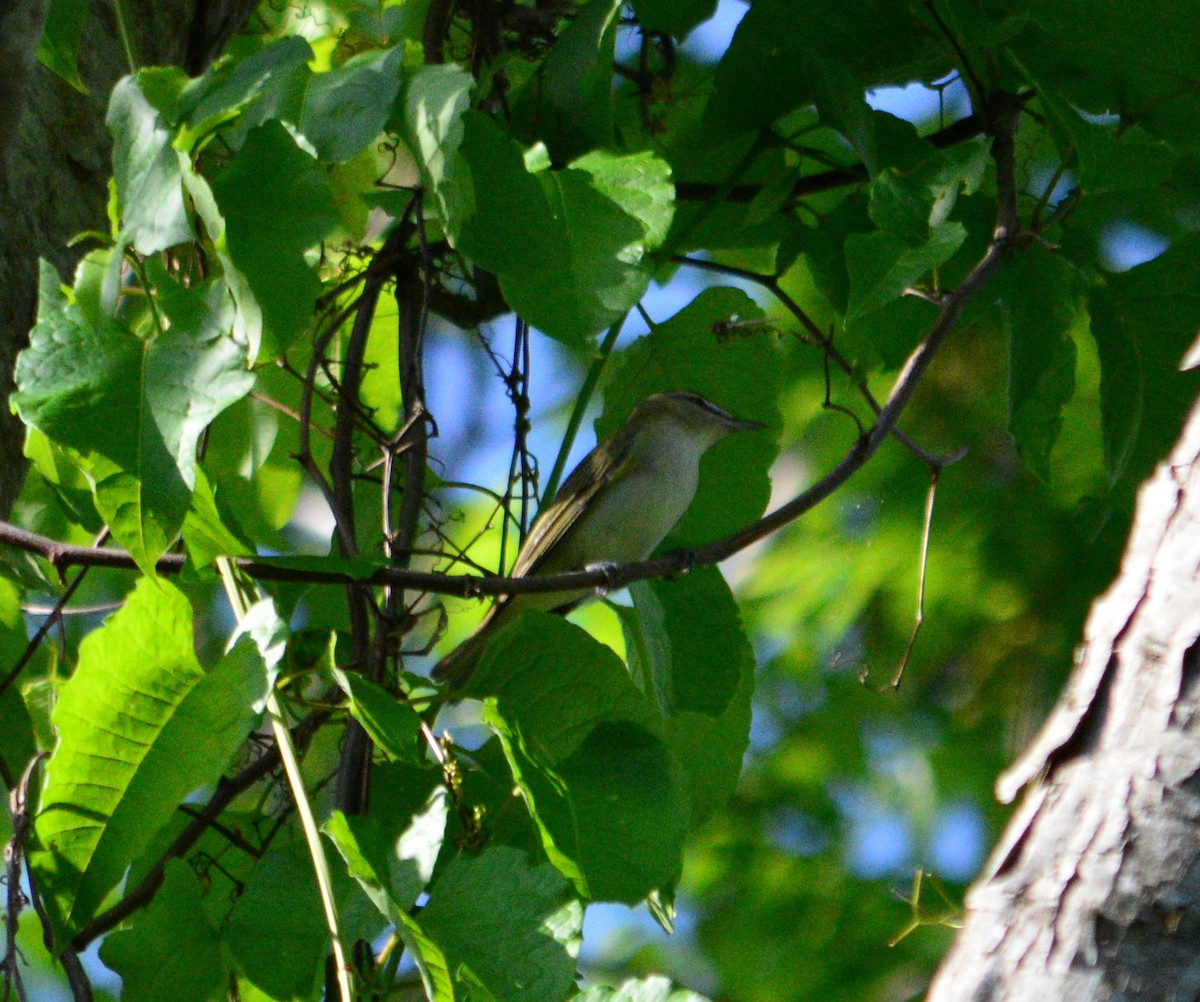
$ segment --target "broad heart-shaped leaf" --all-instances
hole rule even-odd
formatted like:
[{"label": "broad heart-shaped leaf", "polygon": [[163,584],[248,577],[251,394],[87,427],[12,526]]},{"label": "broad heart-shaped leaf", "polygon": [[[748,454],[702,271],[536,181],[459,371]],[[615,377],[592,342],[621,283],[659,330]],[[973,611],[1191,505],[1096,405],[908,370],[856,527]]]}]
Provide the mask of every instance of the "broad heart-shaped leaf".
[{"label": "broad heart-shaped leaf", "polygon": [[233,267],[243,276],[262,310],[265,350],[273,357],[284,352],[308,326],[320,284],[316,274],[304,259],[303,252],[334,230],[340,218],[327,177],[315,160],[302,150],[280,122],[270,121],[249,133],[240,151],[212,183],[212,192],[224,221],[225,248]]},{"label": "broad heart-shaped leaf", "polygon": [[147,100],[134,77],[127,77],[118,82],[110,99],[106,124],[114,141],[113,155],[114,171],[123,232],[131,244],[142,254],[149,255],[193,238],[184,203],[182,177],[179,156],[171,144],[172,134],[158,112]]},{"label": "broad heart-shaped leaf", "polygon": [[868,234],[852,234],[846,239],[845,252],[850,281],[850,295],[846,318],[847,324],[900,298],[905,290],[948,261],[955,254],[966,238],[967,230],[959,222],[948,222],[931,228],[927,239],[917,244],[910,244],[889,233],[880,231]]},{"label": "broad heart-shaped leaf", "polygon": [[1066,261],[1035,246],[1016,256],[997,277],[996,287],[1004,307],[1009,344],[1009,429],[1026,464],[1044,481],[1050,478],[1050,455],[1061,429],[1063,409],[1074,394],[1076,353],[1072,330],[1079,316],[1078,276]]},{"label": "broad heart-shaped leaf", "polygon": [[1177,240],[1162,256],[1122,274],[1109,276],[1104,286],[1093,289],[1088,300],[1092,332],[1097,344],[1101,368],[1100,399],[1105,459],[1110,481],[1121,505],[1129,503],[1133,491],[1174,443],[1184,415],[1195,400],[1200,376],[1196,370],[1179,372],[1179,365],[1200,327],[1200,239],[1191,236]]},{"label": "broad heart-shaped leaf", "polygon": [[79,668],[61,687],[53,719],[60,740],[49,763],[36,826],[38,849],[30,856],[59,947],[86,923],[132,861],[142,853],[185,795],[216,780],[258,717],[252,706],[266,691],[266,668],[252,641],[244,639],[208,674],[200,667],[193,650],[192,609],[185,596],[166,581],[143,579],[114,618],[81,642]]},{"label": "broad heart-shaped leaf", "polygon": [[393,102],[400,88],[402,49],[398,47],[381,52],[367,52],[356,56],[342,66],[312,77],[307,88],[300,120],[300,130],[313,146],[322,161],[339,163],[348,160],[375,140],[390,116]]},{"label": "broad heart-shaped leaf", "polygon": [[130,927],[121,929],[106,937],[101,947],[101,960],[122,977],[123,996],[150,1002],[203,1002],[221,993],[221,986],[227,983],[228,973],[218,933],[205,917],[200,884],[185,860],[173,859],[167,862],[163,884],[146,910],[136,913]]},{"label": "broad heart-shaped leaf", "polygon": [[152,575],[155,561],[182,525],[195,479],[196,447],[200,435],[218,413],[251,390],[255,378],[246,368],[244,350],[223,333],[230,323],[229,298],[222,282],[193,289],[162,289],[164,313],[172,324],[165,333],[144,341],[109,317],[90,322],[80,308],[62,298],[54,268],[42,263],[39,319],[31,334],[30,345],[17,359],[15,404],[23,420],[78,455],[94,486],[98,509],[144,570]]},{"label": "broad heart-shaped leaf", "polygon": [[639,980],[629,979],[616,986],[592,986],[576,996],[576,1002],[708,1002],[707,998],[688,989],[675,987],[667,978],[659,976],[651,976]]},{"label": "broad heart-shaped leaf", "polygon": [[689,813],[686,779],[662,737],[665,728],[658,712],[635,688],[619,659],[607,648],[559,617],[527,610],[490,643],[467,691],[484,699],[484,720],[499,736],[519,787],[524,793],[550,859],[586,899],[634,902],[677,879]]},{"label": "broad heart-shaped leaf", "polygon": [[[452,861],[431,888],[429,902],[419,915],[420,927],[441,949],[460,983],[477,983],[497,1002],[556,1002],[567,997],[573,987],[584,910],[561,875],[549,864],[532,865],[525,853],[511,847],[494,846],[475,856],[461,855]],[[468,990],[464,997],[476,997]]]},{"label": "broad heart-shaped leaf", "polygon": [[448,238],[458,250],[500,279],[502,290],[511,307],[550,337],[577,343],[613,323],[640,299],[650,280],[645,254],[660,244],[671,220],[674,196],[667,165],[649,153],[621,157],[594,152],[566,169],[529,173],[521,148],[484,114],[465,110],[467,80],[450,70],[428,68],[417,74],[406,92],[406,117],[442,215]]},{"label": "broad heart-shaped leaf", "polygon": [[705,290],[684,309],[617,354],[609,365],[612,373],[605,390],[605,411],[596,423],[597,437],[606,439],[624,423],[635,406],[656,392],[675,390],[695,391],[740,418],[760,421],[769,427],[763,432],[735,435],[711,448],[701,464],[701,480],[692,504],[663,547],[667,548],[710,542],[759,518],[770,497],[769,470],[777,451],[770,433],[780,421],[775,404],[783,372],[775,336],[768,327],[748,335],[719,339],[713,326],[732,319],[751,320],[763,318],[761,309],[741,290],[719,286]]},{"label": "broad heart-shaped leaf", "polygon": [[666,741],[689,778],[693,828],[726,802],[736,787],[749,737],[755,666],[754,653],[741,627],[737,606],[726,583],[717,568],[702,568],[680,581],[646,581],[630,586],[636,607],[620,610],[631,672],[643,690],[655,692],[666,712]]}]

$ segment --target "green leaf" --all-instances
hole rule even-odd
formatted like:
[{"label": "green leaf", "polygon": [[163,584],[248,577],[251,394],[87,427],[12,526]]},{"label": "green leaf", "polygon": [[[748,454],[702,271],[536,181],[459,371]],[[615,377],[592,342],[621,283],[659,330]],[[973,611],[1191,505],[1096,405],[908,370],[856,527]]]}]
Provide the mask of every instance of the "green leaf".
[{"label": "green leaf", "polygon": [[46,13],[42,36],[37,49],[37,59],[48,69],[81,93],[86,93],[87,89],[78,72],[77,57],[84,24],[87,19],[91,0],[50,0]]},{"label": "green leaf", "polygon": [[597,723],[571,755],[552,765],[538,758],[536,740],[498,730],[516,777],[542,833],[544,849],[555,866],[572,881],[581,897],[595,901],[616,901],[632,905],[679,880],[682,864],[682,845],[689,825],[690,813],[685,776],[667,745],[659,737],[634,723],[623,721]]},{"label": "green leaf", "polygon": [[635,610],[621,610],[631,673],[643,690],[656,693],[666,717],[667,743],[689,777],[693,828],[727,802],[737,784],[749,738],[755,666],[754,653],[742,628],[738,608],[726,583],[717,568],[703,568],[678,582],[653,580],[630,586]]},{"label": "green leaf", "polygon": [[342,66],[312,77],[308,86],[299,124],[300,130],[316,149],[319,158],[326,162],[344,162],[371,144],[380,133],[391,114],[393,103],[400,89],[402,48],[398,47],[381,52],[360,53]]},{"label": "green leaf", "polygon": [[996,282],[1003,306],[1009,340],[1009,429],[1026,464],[1044,480],[1050,478],[1049,458],[1061,428],[1064,408],[1074,394],[1076,352],[1072,332],[1078,316],[1076,298],[1077,275],[1067,262],[1034,246],[1008,263]]},{"label": "green leaf", "polygon": [[[541,183],[543,201],[533,222],[542,224],[536,244],[510,248],[506,267],[499,272],[501,290],[510,306],[539,330],[564,342],[578,342],[611,325],[641,299],[649,284],[649,270],[641,265],[646,229],[611,199],[596,189],[585,171],[568,170],[544,172],[535,179]],[[486,217],[481,214],[479,223],[484,226]]]},{"label": "green leaf", "polygon": [[329,945],[329,935],[307,848],[301,838],[288,829],[287,838],[277,838],[255,868],[222,929],[222,939],[244,976],[271,999],[308,999],[313,992]]},{"label": "green leaf", "polygon": [[650,152],[621,156],[602,150],[595,150],[573,162],[570,167],[588,174],[593,187],[642,224],[643,238],[636,247],[627,251],[626,255],[640,260],[643,252],[661,247],[670,229],[674,211],[674,189],[669,165]]},{"label": "green leaf", "polygon": [[620,157],[603,153],[592,153],[566,170],[529,172],[521,150],[487,115],[464,110],[467,82],[459,73],[418,73],[406,96],[407,117],[440,208],[450,243],[479,265],[497,275],[508,304],[543,332],[566,343],[578,342],[611,325],[639,300],[649,283],[648,251],[660,245],[671,222],[673,193],[667,165],[649,153]]},{"label": "green leaf", "polygon": [[348,695],[350,713],[363,727],[369,736],[390,759],[414,762],[423,760],[419,750],[421,717],[412,707],[396,699],[387,690],[356,672],[347,672],[335,667],[332,672],[338,685]]},{"label": "green leaf", "polygon": [[171,145],[172,135],[159,113],[146,99],[135,77],[126,77],[117,83],[110,100],[106,124],[114,141],[113,154],[114,172],[124,237],[143,255],[152,255],[171,246],[194,239],[183,198],[182,173],[178,155]]},{"label": "green leaf", "polygon": [[[764,317],[760,308],[742,290],[720,287],[706,289],[678,314],[652,328],[649,333],[618,353],[609,364],[612,374],[604,392],[605,410],[596,423],[597,438],[606,439],[623,424],[636,405],[654,393],[673,389],[699,393],[740,418],[761,421],[770,428],[778,427],[779,415],[773,403],[782,377],[781,358],[769,327],[751,337],[718,340],[713,325],[732,319],[752,320]],[[731,436],[708,451],[701,463],[701,478],[694,501],[664,544],[663,549],[712,541],[749,523],[761,515],[770,497],[769,470],[777,451],[769,432]]]},{"label": "green leaf", "polygon": [[544,137],[560,162],[589,149],[611,145],[613,124],[612,104],[614,48],[622,0],[589,0],[561,33],[543,64],[541,79],[532,85],[539,99],[539,118],[547,123]]},{"label": "green leaf", "polygon": [[460,855],[447,866],[430,891],[429,902],[420,914],[420,924],[428,936],[441,948],[458,982],[476,981],[498,1002],[548,1002],[566,998],[573,986],[584,910],[560,875],[549,864],[531,865],[523,851],[498,845],[484,850],[478,857]]},{"label": "green leaf", "polygon": [[662,738],[662,719],[636,689],[613,652],[560,618],[526,610],[489,644],[468,690],[473,695],[485,695],[483,719],[499,736],[518,785],[524,793],[552,863],[574,883],[581,897],[633,903],[677,879],[689,813],[684,777]]},{"label": "green leaf", "polygon": [[[440,946],[426,934],[414,918],[404,912],[397,916],[396,931],[402,940],[420,975],[427,999],[431,1002],[454,1002],[456,995],[454,988],[455,980],[446,957]],[[480,995],[480,1002],[487,1002],[487,995]]]},{"label": "green leaf", "polygon": [[608,648],[593,640],[586,632],[560,617],[532,610],[524,610],[489,643],[467,689],[470,695],[488,700],[484,715],[518,728],[553,763],[573,754],[594,724],[600,721],[630,720],[651,728],[662,725],[656,713],[634,686],[619,658]]},{"label": "green leaf", "polygon": [[927,43],[927,29],[910,5],[889,0],[871,0],[850,6],[829,0],[807,3],[800,17],[792,0],[757,0],[742,20],[715,73],[716,91],[707,108],[707,121],[720,130],[743,131],[765,127],[790,110],[814,102],[823,67],[842,66],[860,81],[861,88],[941,77],[951,65],[947,55]]},{"label": "green leaf", "polygon": [[903,170],[889,167],[873,178],[870,190],[870,217],[879,227],[911,244],[919,244],[929,239],[931,228],[947,222],[960,194],[971,194],[979,189],[988,163],[986,149],[982,143],[972,143],[936,152],[920,168]]},{"label": "green leaf", "polygon": [[[22,695],[19,676],[0,693],[0,720],[4,720],[4,726],[0,728],[0,759],[6,770],[5,774],[17,781],[37,752],[32,720]],[[16,584],[4,577],[0,577],[0,667],[0,679],[5,678],[24,653],[28,642],[24,618],[20,604],[21,594]],[[36,797],[36,784],[31,784],[30,797]],[[5,812],[5,823],[9,820]]]},{"label": "green leaf", "polygon": [[220,411],[250,391],[255,377],[246,369],[244,351],[223,333],[231,322],[227,292],[220,281],[188,290],[177,288],[173,298],[163,289],[163,310],[172,326],[164,333],[144,341],[111,317],[91,324],[78,306],[55,300],[59,280],[51,265],[42,264],[42,307],[28,347],[18,359],[14,402],[24,421],[77,453],[94,484],[97,506],[119,541],[131,551],[147,574],[183,523],[195,478],[196,448],[200,435]]},{"label": "green leaf", "polygon": [[183,534],[189,563],[197,569],[210,566],[217,556],[248,556],[254,553],[254,546],[241,532],[235,521],[227,514],[222,514],[218,507],[215,491],[201,468],[196,469],[196,488],[193,494],[190,507],[183,524]]},{"label": "green leaf", "polygon": [[629,979],[614,987],[608,986],[593,986],[580,993],[576,998],[577,1002],[707,1002],[707,998],[687,989],[674,987],[666,977],[650,976],[640,980]]},{"label": "green leaf", "polygon": [[230,260],[245,278],[263,312],[265,350],[273,357],[285,351],[309,325],[320,283],[313,269],[305,261],[302,253],[336,228],[340,218],[327,177],[313,158],[301,150],[282,124],[270,121],[250,133],[240,151],[214,181],[211,189],[225,222],[225,240]]},{"label": "green leaf", "polygon": [[847,324],[900,298],[906,289],[916,284],[930,272],[949,261],[966,239],[967,231],[959,222],[948,222],[931,228],[928,240],[914,247],[889,233],[880,231],[868,234],[851,234],[846,240],[845,251],[850,280],[850,296],[846,318]]},{"label": "green leaf", "polygon": [[423,179],[432,190],[448,235],[452,242],[457,238],[459,227],[474,211],[474,196],[470,173],[458,152],[465,134],[464,116],[470,106],[470,92],[474,82],[470,74],[453,64],[423,66],[407,82],[404,95],[405,119],[410,146],[417,155]]},{"label": "green leaf", "polygon": [[679,40],[684,39],[695,27],[713,17],[717,7],[717,0],[633,0],[632,6],[640,24],[646,31],[667,33]]},{"label": "green leaf", "polygon": [[1127,497],[1176,441],[1183,416],[1195,400],[1200,373],[1179,371],[1179,364],[1200,326],[1200,241],[1195,236],[1177,240],[1165,254],[1124,274],[1110,276],[1105,286],[1093,289],[1088,301],[1092,331],[1099,353],[1101,367],[1100,398],[1105,460],[1111,485]]},{"label": "green leaf", "polygon": [[1030,68],[1046,88],[1077,108],[1096,114],[1116,114],[1179,147],[1195,151],[1200,147],[1190,123],[1200,116],[1200,95],[1194,87],[1179,86],[1200,64],[1200,42],[1194,30],[1193,11],[1185,5],[1089,4],[1082,0],[1032,0],[1024,5],[1030,16],[1029,26],[1008,44],[1021,63]]},{"label": "green leaf", "polygon": [[215,782],[258,718],[253,707],[266,688],[266,668],[252,643],[243,640],[207,675],[200,666],[193,651],[192,608],[183,594],[165,581],[142,580],[123,606],[104,627],[88,635],[80,645],[80,663],[74,675],[61,686],[53,720],[60,740],[48,765],[41,809],[36,820],[38,848],[31,856],[42,897],[54,926],[56,944],[65,945],[96,909],[188,793]]},{"label": "green leaf", "polygon": [[105,964],[121,976],[123,996],[147,1002],[203,1002],[221,993],[229,975],[217,931],[206,918],[202,904],[200,885],[187,863],[179,859],[170,859],[166,865],[164,880],[148,908],[134,914],[131,927],[123,927],[104,938],[99,955]]},{"label": "green leaf", "polygon": [[655,635],[649,643],[638,646],[652,652],[650,661],[631,665],[631,672],[643,691],[658,691],[665,697],[664,716],[680,711],[693,711],[717,718],[726,710],[737,689],[748,648],[733,597],[718,568],[699,568],[680,581],[653,580],[635,583],[631,589],[639,615],[644,611],[647,631]]},{"label": "green leaf", "polygon": [[290,35],[270,42],[257,51],[236,62],[226,58],[212,66],[181,95],[179,111],[187,116],[188,128],[180,137],[180,148],[189,150],[196,140],[221,123],[237,117],[236,128],[224,130],[223,137],[235,148],[240,147],[248,131],[272,119],[298,120],[306,86],[312,74],[307,64],[313,57],[312,49],[302,36]]},{"label": "green leaf", "polygon": [[[399,915],[407,912],[428,884],[444,838],[447,815],[446,790],[444,786],[436,786],[415,814],[391,809],[397,806],[389,797],[383,804],[378,794],[378,775],[372,774],[372,810],[369,816],[347,816],[336,810],[321,828],[333,841],[353,877],[386,919],[396,924]],[[438,774],[432,770],[422,770],[425,789],[438,780]]]}]

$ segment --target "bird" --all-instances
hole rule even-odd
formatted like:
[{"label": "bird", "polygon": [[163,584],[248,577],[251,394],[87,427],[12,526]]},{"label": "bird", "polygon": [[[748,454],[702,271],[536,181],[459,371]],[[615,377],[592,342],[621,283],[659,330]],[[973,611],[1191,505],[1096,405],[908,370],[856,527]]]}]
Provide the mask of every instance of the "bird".
[{"label": "bird", "polygon": [[[738,419],[698,394],[675,391],[653,394],[636,407],[621,430],[595,447],[576,467],[534,521],[512,568],[511,577],[557,574],[578,569],[635,562],[647,559],[681,518],[694,497],[698,482],[701,457],[712,445],[731,434],[765,428],[758,422]],[[453,691],[466,686],[491,637],[524,608],[564,614],[596,595],[594,588],[567,592],[513,595],[494,604],[476,631],[437,663],[430,676]]]}]

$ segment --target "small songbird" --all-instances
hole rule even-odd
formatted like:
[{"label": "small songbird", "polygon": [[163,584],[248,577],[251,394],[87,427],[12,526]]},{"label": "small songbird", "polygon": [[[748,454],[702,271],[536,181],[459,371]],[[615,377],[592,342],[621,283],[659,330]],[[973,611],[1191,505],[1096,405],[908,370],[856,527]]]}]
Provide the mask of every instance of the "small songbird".
[{"label": "small songbird", "polygon": [[[697,394],[683,391],[654,394],[634,409],[625,425],[612,437],[595,447],[580,463],[532,525],[510,574],[514,577],[555,574],[597,565],[630,563],[646,559],[682,517],[697,490],[701,457],[709,447],[732,433],[763,428],[761,423],[737,419]],[[490,611],[476,631],[435,666],[432,676],[456,689],[467,683],[491,635],[524,608],[566,613],[595,594],[591,588],[576,591],[518,595],[501,600]]]}]

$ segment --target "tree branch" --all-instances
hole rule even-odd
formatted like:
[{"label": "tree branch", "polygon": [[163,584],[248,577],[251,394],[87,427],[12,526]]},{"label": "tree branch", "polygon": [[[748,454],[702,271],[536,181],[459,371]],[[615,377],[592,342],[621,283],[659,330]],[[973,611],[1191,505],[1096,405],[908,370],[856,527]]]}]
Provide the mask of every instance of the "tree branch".
[{"label": "tree branch", "polygon": [[[908,358],[874,424],[837,465],[812,486],[760,520],[720,540],[691,551],[675,551],[655,559],[606,568],[522,578],[491,577],[415,571],[384,566],[368,573],[287,567],[285,563],[253,558],[237,558],[236,565],[253,579],[323,583],[390,585],[442,594],[472,597],[558,592],[591,588],[614,589],[642,580],[685,573],[693,567],[717,564],[790,523],[825,499],[859,470],[893,431],[932,360],[952,332],[967,305],[1008,260],[1020,242],[1016,194],[1014,137],[1022,101],[1017,97],[1001,93],[988,110],[993,138],[992,156],[997,166],[998,210],[994,235],[985,253],[960,284],[942,299],[938,316],[928,336]],[[55,567],[86,565],[135,569],[133,558],[123,551],[73,547],[0,522],[0,542],[43,556]],[[156,570],[164,575],[180,573],[186,558],[173,553],[160,558]]]}]

